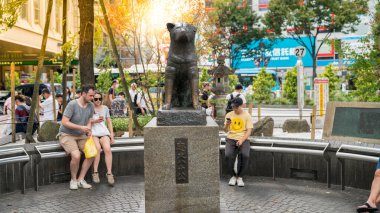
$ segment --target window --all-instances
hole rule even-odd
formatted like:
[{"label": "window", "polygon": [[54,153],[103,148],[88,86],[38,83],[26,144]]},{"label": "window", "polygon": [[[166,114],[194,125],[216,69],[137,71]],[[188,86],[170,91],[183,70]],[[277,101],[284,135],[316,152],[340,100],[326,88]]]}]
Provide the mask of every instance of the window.
[{"label": "window", "polygon": [[29,8],[28,6],[29,4],[27,0],[22,6],[21,9],[20,13],[21,11],[20,17],[25,20],[28,20],[29,14],[28,10]]},{"label": "window", "polygon": [[33,0],[34,14],[34,24],[39,25],[41,24],[41,9],[40,0]]}]

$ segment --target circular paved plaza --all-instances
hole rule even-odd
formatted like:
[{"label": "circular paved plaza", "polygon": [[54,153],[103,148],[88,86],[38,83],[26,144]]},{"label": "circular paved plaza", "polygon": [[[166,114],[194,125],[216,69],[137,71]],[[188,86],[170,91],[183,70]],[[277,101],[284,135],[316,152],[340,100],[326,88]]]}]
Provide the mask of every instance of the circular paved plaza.
[{"label": "circular paved plaza", "polygon": [[[278,179],[274,182],[271,178],[257,177],[247,177],[245,180],[246,186],[241,188],[237,187],[232,187],[227,185],[228,178],[223,178],[220,183],[221,197],[220,201],[221,205],[221,212],[304,212],[324,212],[345,213],[356,212],[356,206],[366,200],[369,193],[369,190],[364,190],[348,188],[344,191],[340,190],[339,186],[333,186],[330,190],[324,184],[301,180],[287,179]],[[75,191],[69,191],[69,183],[55,184],[40,187],[40,191],[36,192],[32,189],[27,189],[25,196],[17,192],[0,196],[0,212],[110,212],[144,212],[144,181],[143,176],[127,176],[125,177],[117,177],[115,187],[110,187],[106,184],[94,185],[93,189],[88,190],[82,189]]]}]

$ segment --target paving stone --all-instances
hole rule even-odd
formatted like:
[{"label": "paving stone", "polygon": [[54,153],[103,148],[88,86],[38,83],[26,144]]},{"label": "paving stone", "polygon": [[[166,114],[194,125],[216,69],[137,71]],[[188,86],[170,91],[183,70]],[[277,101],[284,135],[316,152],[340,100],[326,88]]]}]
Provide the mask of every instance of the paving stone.
[{"label": "paving stone", "polygon": [[[271,178],[255,177],[248,177],[245,183],[247,187],[241,188],[228,186],[228,178],[222,178],[220,184],[221,197],[220,202],[220,212],[258,212],[262,213],[271,212],[289,212],[293,213],[318,212],[355,212],[356,206],[364,202],[367,198],[369,194],[369,190],[354,189],[348,187],[345,191],[341,191],[339,186],[334,186],[330,189],[326,189],[326,184],[300,180],[288,179],[278,179],[274,182]],[[90,190],[80,189],[76,191],[69,191],[67,183],[50,185],[40,187],[40,191],[36,192],[32,189],[28,189],[25,195],[21,195],[19,191],[0,196],[0,212],[94,212],[145,212],[144,196],[144,180],[142,176],[128,176],[126,177],[118,177],[117,182],[114,188],[108,187],[106,184],[94,185],[94,189]]]}]

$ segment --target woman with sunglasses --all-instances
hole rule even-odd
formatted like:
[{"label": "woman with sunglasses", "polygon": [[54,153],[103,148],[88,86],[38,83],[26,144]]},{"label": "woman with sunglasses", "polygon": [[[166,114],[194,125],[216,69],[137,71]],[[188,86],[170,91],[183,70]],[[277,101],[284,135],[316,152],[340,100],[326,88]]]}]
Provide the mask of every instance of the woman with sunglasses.
[{"label": "woman with sunglasses", "polygon": [[[101,147],[105,155],[105,159],[107,170],[107,175],[106,173],[107,180],[109,185],[113,186],[114,182],[114,178],[112,172],[112,154],[111,150],[110,145],[114,143],[114,139],[113,128],[108,107],[102,104],[102,96],[100,92],[95,92],[93,101],[95,106],[95,113],[93,117],[94,122],[92,126],[92,135],[98,151],[98,153],[94,160],[93,169],[94,173],[92,174],[93,182],[98,184],[100,181],[98,172],[98,168],[100,159],[100,153]],[[107,126],[105,125],[105,121],[107,122]]]}]

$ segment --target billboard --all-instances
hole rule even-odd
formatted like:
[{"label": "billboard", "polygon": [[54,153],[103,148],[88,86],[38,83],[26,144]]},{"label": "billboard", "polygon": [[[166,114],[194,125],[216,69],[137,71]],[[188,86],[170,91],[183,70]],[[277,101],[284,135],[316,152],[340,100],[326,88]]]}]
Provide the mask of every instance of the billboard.
[{"label": "billboard", "polygon": [[[234,52],[233,63],[233,69],[254,68],[266,67],[269,68],[284,68],[295,67],[298,58],[294,54],[294,49],[301,44],[292,38],[284,38],[282,39],[275,39],[272,41],[268,39],[263,39],[260,41],[253,41],[249,44],[247,48],[243,49],[243,48],[235,52],[237,48],[234,44],[232,52]],[[312,67],[313,60],[311,55],[307,50],[305,57],[303,57],[303,63],[305,67]],[[301,37],[303,43],[307,45],[310,50],[311,48],[311,42],[309,38],[305,36],[306,37]]]}]

